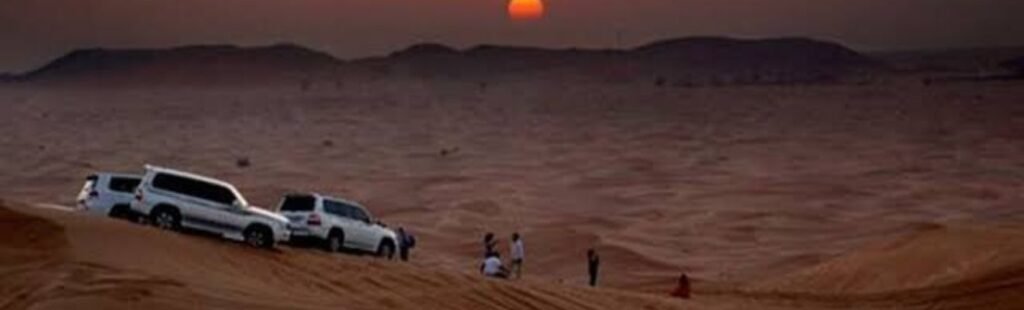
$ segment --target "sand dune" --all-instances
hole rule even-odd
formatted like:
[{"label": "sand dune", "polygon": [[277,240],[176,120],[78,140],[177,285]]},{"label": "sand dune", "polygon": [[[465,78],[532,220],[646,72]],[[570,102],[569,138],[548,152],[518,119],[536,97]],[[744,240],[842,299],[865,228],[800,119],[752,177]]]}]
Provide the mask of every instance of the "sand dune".
[{"label": "sand dune", "polygon": [[[363,202],[386,223],[409,228],[420,237],[414,265],[391,268],[363,258],[337,258],[341,265],[388,272],[355,275],[366,282],[384,281],[399,289],[387,296],[433,292],[434,286],[390,279],[432,271],[436,277],[478,290],[499,290],[515,298],[548,294],[555,308],[603,308],[604,299],[591,300],[584,288],[584,249],[596,247],[604,260],[603,288],[663,296],[683,270],[695,279],[696,298],[681,305],[699,309],[852,309],[941,307],[965,309],[980,305],[1011,308],[1019,303],[1010,290],[1018,280],[1012,229],[1023,222],[1024,148],[1024,91],[1018,82],[924,85],[917,79],[862,85],[693,88],[623,83],[581,83],[539,78],[522,80],[490,80],[486,88],[475,82],[421,79],[358,80],[305,91],[292,84],[258,89],[68,89],[9,86],[0,90],[0,197],[21,203],[71,204],[84,176],[97,171],[137,172],[144,163],[161,164],[215,176],[235,183],[253,204],[270,208],[288,191],[321,191]],[[185,260],[154,261],[113,273],[143,283],[173,280],[185,285],[157,298],[137,297],[152,303],[197,299],[210,306],[260,298],[246,289],[293,302],[292,288],[250,287],[247,271],[261,264],[278,273],[305,272],[297,264],[327,260],[316,251],[283,249],[284,256],[263,254],[220,241],[173,235],[159,246],[180,251],[150,250],[170,256],[196,251],[233,263],[204,287],[199,276],[177,277],[166,271],[184,269]],[[479,262],[479,237],[491,230],[504,240],[513,230],[524,234],[528,250],[527,283],[494,288],[471,275]],[[42,215],[65,230],[72,258],[112,268],[123,261],[117,244],[76,243],[75,238],[111,238],[108,232],[137,227],[117,223],[76,230],[77,217]],[[326,282],[312,299],[311,308],[348,297],[316,299],[332,290],[331,278],[311,277],[302,282],[258,276],[297,287]],[[358,306],[443,305],[437,299],[382,297]],[[23,278],[44,286],[66,269],[23,267],[41,273]],[[463,290],[451,305],[470,308],[489,303]],[[260,263],[249,266],[232,260],[238,253]],[[917,257],[938,257],[915,269]],[[235,166],[242,156],[251,160],[250,167]],[[504,299],[496,304],[530,308]],[[1011,227],[1009,233],[988,226]]]},{"label": "sand dune", "polygon": [[[0,241],[0,276],[0,305],[5,309],[188,309],[193,308],[318,309],[334,308],[377,309],[742,309],[752,307],[764,309],[1018,309],[1024,302],[1024,231],[1018,227],[961,227],[925,226],[903,238],[874,244],[821,264],[780,278],[736,288],[703,283],[697,300],[688,302],[614,290],[584,288],[574,284],[531,280],[516,282],[486,280],[472,274],[431,270],[419,264],[404,264],[376,259],[324,254],[314,249],[281,248],[271,252],[206,237],[171,233],[119,221],[85,216],[66,211],[34,208],[7,201],[0,209],[0,221],[8,231]],[[631,257],[613,250],[607,254],[621,261]],[[537,263],[556,264],[560,262],[546,261]]]},{"label": "sand dune", "polygon": [[346,308],[359,309],[591,309],[605,308],[668,309],[678,308],[679,303],[633,293],[589,289],[532,281],[514,283],[482,279],[476,275],[433,271],[415,266],[366,258],[325,255],[318,251],[284,248],[271,252],[202,237],[168,233],[141,226],[58,211],[6,206],[0,209],[0,217],[7,232],[1,241],[4,281],[0,281],[0,306],[6,309],[83,309],[189,309],[196,308],[309,309]]},{"label": "sand dune", "polygon": [[948,227],[937,225],[925,225],[917,231],[893,240],[880,241],[819,265],[779,278],[754,285],[752,290],[760,292],[777,292],[794,299],[804,298],[812,300],[858,302],[864,305],[906,308],[947,309],[1019,309],[1024,301],[1024,231],[1019,226],[1009,227]]}]

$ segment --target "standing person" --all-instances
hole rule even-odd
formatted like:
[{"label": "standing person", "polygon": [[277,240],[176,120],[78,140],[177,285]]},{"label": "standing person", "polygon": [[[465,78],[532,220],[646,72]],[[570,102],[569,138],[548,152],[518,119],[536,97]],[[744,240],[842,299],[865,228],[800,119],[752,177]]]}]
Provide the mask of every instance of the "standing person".
[{"label": "standing person", "polygon": [[497,240],[495,240],[494,234],[490,232],[487,232],[484,237],[483,241],[484,247],[484,257],[486,258],[490,257],[491,253],[496,253],[495,248],[497,244]]},{"label": "standing person", "polygon": [[597,285],[598,276],[600,261],[600,259],[596,252],[594,248],[590,248],[587,253],[588,266],[589,282],[590,287],[596,287]]},{"label": "standing person", "polygon": [[685,273],[681,273],[677,286],[674,291],[672,291],[670,295],[681,299],[689,299],[691,291],[690,285],[690,281]]},{"label": "standing person", "polygon": [[512,234],[512,241],[510,247],[511,269],[514,274],[516,279],[522,278],[521,277],[522,266],[524,261],[525,255],[523,242],[518,232]]},{"label": "standing person", "polygon": [[399,244],[399,256],[402,261],[408,261],[410,252],[411,249],[415,247],[416,241],[415,237],[410,233],[406,232],[403,227],[399,227],[397,232],[397,236]]}]

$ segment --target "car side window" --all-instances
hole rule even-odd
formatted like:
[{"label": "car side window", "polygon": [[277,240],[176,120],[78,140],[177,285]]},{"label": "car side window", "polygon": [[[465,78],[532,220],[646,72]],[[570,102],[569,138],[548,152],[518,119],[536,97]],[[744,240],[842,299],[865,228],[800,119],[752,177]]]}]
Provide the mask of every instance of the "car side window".
[{"label": "car side window", "polygon": [[325,212],[336,216],[347,217],[345,218],[351,217],[345,205],[334,201],[328,200],[324,200],[323,203]]},{"label": "car side window", "polygon": [[361,209],[357,207],[351,206],[349,206],[350,211],[352,216],[350,217],[352,218],[359,221],[368,222],[370,218],[369,217],[366,213],[366,212]]},{"label": "car side window", "polygon": [[158,174],[153,179],[152,183],[153,187],[195,197],[217,203],[227,205],[233,204],[238,199],[230,189],[217,185],[201,181],[169,174]]},{"label": "car side window", "polygon": [[121,192],[126,193],[132,193],[139,184],[141,180],[137,178],[112,177],[109,182],[108,187],[111,191]]}]

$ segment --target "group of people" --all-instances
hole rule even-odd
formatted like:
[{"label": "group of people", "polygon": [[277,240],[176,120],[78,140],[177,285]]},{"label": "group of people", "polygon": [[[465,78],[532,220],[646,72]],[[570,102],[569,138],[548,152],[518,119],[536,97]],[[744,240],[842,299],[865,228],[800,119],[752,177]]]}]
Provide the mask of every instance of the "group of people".
[{"label": "group of people", "polygon": [[[525,257],[525,249],[523,239],[518,232],[512,233],[509,247],[510,264],[506,267],[502,260],[501,255],[497,249],[498,241],[493,233],[488,232],[483,237],[484,259],[480,266],[480,271],[484,276],[505,279],[513,278],[517,279],[521,278]],[[588,283],[592,288],[597,286],[600,267],[600,258],[595,249],[591,248],[586,251],[587,268],[589,279]],[[402,261],[407,261],[409,257],[409,250],[415,246],[416,240],[414,236],[400,227],[397,232],[399,240],[399,256]],[[677,286],[669,295],[678,298],[686,299],[690,298],[690,280],[684,272],[678,280]]]},{"label": "group of people", "polygon": [[[514,278],[519,279],[521,276],[525,258],[525,250],[523,241],[518,231],[512,234],[509,248],[510,264],[507,268],[502,261],[500,253],[496,249],[498,242],[493,233],[488,232],[484,236],[483,240],[484,252],[484,260],[480,266],[480,272],[485,276],[505,279]],[[589,286],[597,286],[600,263],[600,259],[595,249],[592,248],[587,250],[587,261],[589,280]]]},{"label": "group of people", "polygon": [[483,240],[484,248],[484,260],[480,267],[481,273],[489,277],[508,279],[514,276],[516,279],[521,278],[522,269],[525,257],[525,248],[521,237],[517,232],[512,234],[509,251],[510,255],[510,266],[506,268],[501,259],[501,255],[496,249],[498,243],[493,233],[486,233]]},{"label": "group of people", "polygon": [[[511,262],[508,268],[502,262],[500,253],[496,250],[498,243],[493,233],[488,232],[484,236],[483,240],[484,252],[484,260],[480,267],[480,271],[484,276],[504,279],[515,278],[517,279],[521,277],[525,256],[525,251],[523,241],[518,231],[512,234],[509,249],[509,254]],[[598,283],[598,278],[600,267],[600,258],[597,252],[594,248],[589,248],[586,253],[589,282],[590,287],[596,287]],[[669,292],[670,296],[683,299],[690,299],[690,281],[688,276],[684,272],[678,280],[677,286],[673,291]]]}]

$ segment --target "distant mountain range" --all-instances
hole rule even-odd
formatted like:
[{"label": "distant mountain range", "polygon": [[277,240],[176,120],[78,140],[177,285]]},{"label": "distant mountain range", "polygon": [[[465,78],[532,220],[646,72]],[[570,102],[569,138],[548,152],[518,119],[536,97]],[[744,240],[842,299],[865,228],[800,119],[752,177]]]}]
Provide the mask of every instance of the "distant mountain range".
[{"label": "distant mountain range", "polygon": [[413,46],[385,57],[357,60],[352,65],[380,73],[417,76],[466,77],[517,74],[543,74],[577,76],[601,80],[627,80],[651,78],[690,83],[739,83],[806,82],[836,79],[853,72],[879,69],[880,63],[871,58],[834,43],[798,38],[759,40],[743,40],[713,37],[698,37],[661,41],[627,50],[552,49],[482,45],[461,51],[446,46],[435,44],[422,44]]},{"label": "distant mountain range", "polygon": [[461,50],[438,44],[417,44],[386,56],[342,61],[328,54],[292,44],[284,44],[262,47],[240,47],[224,45],[191,46],[163,49],[86,49],[74,51],[36,70],[20,75],[0,76],[0,80],[35,82],[126,84],[179,84],[212,85],[311,81],[321,79],[340,79],[354,76],[436,78],[484,80],[494,78],[523,76],[536,77],[558,76],[601,81],[622,81],[651,80],[661,83],[693,85],[803,83],[836,81],[852,75],[887,70],[884,62],[835,43],[803,38],[747,40],[718,37],[694,37],[660,41],[630,49],[560,49],[483,45]]},{"label": "distant mountain range", "polygon": [[282,44],[263,47],[240,47],[225,45],[192,46],[164,49],[88,49],[76,50],[18,78],[25,81],[90,81],[150,83],[156,82],[183,83],[237,82],[241,83],[300,78],[305,77],[312,72],[322,72],[336,67],[342,63],[331,55],[295,45]]}]

